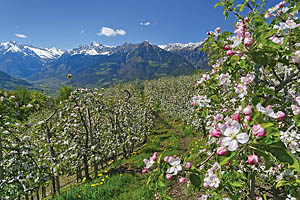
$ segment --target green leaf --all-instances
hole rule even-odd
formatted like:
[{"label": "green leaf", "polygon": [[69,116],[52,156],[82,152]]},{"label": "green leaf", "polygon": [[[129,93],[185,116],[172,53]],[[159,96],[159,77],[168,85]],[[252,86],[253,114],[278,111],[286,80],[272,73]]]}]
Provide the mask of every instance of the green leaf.
[{"label": "green leaf", "polygon": [[222,166],[232,159],[236,154],[237,151],[231,152],[231,154],[229,157],[225,157],[219,164],[221,165],[219,166]]},{"label": "green leaf", "polygon": [[236,181],[232,183],[229,184],[235,187],[242,187],[242,186],[241,182]]},{"label": "green leaf", "polygon": [[251,54],[251,55],[253,59],[256,63],[260,65],[264,65],[264,66],[268,64],[268,57],[262,52],[254,52],[252,53]]},{"label": "green leaf", "polygon": [[282,179],[282,180],[279,181],[276,185],[276,189],[287,184],[288,182],[287,181]]},{"label": "green leaf", "polygon": [[191,173],[189,179],[190,177],[191,184],[198,188],[201,186],[201,179],[197,174],[193,173]]},{"label": "green leaf", "polygon": [[265,129],[274,125],[274,123],[270,122],[266,123],[262,123],[261,126]]}]

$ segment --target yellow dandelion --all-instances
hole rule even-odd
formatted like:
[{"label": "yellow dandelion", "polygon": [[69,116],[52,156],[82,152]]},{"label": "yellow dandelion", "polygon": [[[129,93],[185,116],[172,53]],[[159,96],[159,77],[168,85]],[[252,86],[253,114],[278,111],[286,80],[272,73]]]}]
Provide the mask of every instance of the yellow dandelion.
[{"label": "yellow dandelion", "polygon": [[101,173],[97,175],[100,177],[104,175]]},{"label": "yellow dandelion", "polygon": [[104,184],[102,183],[104,182],[100,182],[100,185]]},{"label": "yellow dandelion", "polygon": [[86,180],[86,179],[85,177],[82,181],[83,184]]},{"label": "yellow dandelion", "polygon": [[109,171],[105,170],[104,169],[104,173],[107,173]]},{"label": "yellow dandelion", "polygon": [[101,180],[103,183],[105,179],[103,178]]},{"label": "yellow dandelion", "polygon": [[91,187],[93,187],[97,186],[97,184],[91,184]]}]

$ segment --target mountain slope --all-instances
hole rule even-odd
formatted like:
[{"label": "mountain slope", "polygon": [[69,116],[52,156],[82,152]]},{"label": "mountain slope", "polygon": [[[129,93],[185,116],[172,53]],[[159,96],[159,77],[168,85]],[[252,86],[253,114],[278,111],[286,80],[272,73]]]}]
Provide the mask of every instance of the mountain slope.
[{"label": "mountain slope", "polygon": [[32,85],[32,84],[26,81],[21,79],[15,78],[4,72],[0,71],[0,87],[1,89],[5,89],[9,90],[16,89],[18,87],[31,87]]}]

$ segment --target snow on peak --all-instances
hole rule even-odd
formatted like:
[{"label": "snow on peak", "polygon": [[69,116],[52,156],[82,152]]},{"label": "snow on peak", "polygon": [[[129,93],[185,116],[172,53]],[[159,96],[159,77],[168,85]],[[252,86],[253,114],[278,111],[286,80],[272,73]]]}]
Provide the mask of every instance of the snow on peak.
[{"label": "snow on peak", "polygon": [[26,48],[32,51],[42,59],[56,59],[61,56],[61,55],[65,52],[59,49],[54,48],[54,47],[50,49],[44,48],[40,48],[29,46],[23,46]]},{"label": "snow on peak", "polygon": [[87,55],[110,55],[114,52],[112,51],[116,48],[113,46],[108,46],[100,44],[94,41],[89,45],[82,45],[77,48],[75,48],[67,51],[72,55],[76,55],[78,54]]},{"label": "snow on peak", "polygon": [[183,44],[179,43],[175,43],[164,45],[157,45],[161,48],[167,51],[180,50],[186,48],[192,50],[202,45],[203,42],[192,43],[191,41],[191,43]]}]

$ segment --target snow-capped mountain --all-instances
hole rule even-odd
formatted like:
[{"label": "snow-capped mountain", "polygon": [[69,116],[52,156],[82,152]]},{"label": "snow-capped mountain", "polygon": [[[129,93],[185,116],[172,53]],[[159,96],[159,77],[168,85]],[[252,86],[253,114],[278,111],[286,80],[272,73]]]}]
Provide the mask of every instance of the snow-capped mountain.
[{"label": "snow-capped mountain", "polygon": [[77,48],[71,49],[66,52],[72,55],[82,54],[85,55],[111,55],[116,47],[112,46],[108,46],[100,44],[94,41],[89,45],[82,45]]},{"label": "snow-capped mountain", "polygon": [[177,43],[173,43],[165,45],[159,45],[157,46],[167,51],[176,51],[184,49],[195,50],[193,49],[198,48],[204,43],[202,42],[198,42],[196,43],[189,43],[185,44]]},{"label": "snow-capped mountain", "polygon": [[0,43],[0,55],[4,56],[6,54],[10,52],[11,53],[20,53],[24,55],[25,56],[31,56],[40,58],[43,61],[47,61],[59,58],[65,51],[55,48],[54,47],[49,49],[47,48],[40,48],[29,45],[24,45],[20,43],[13,41],[9,42]]}]

